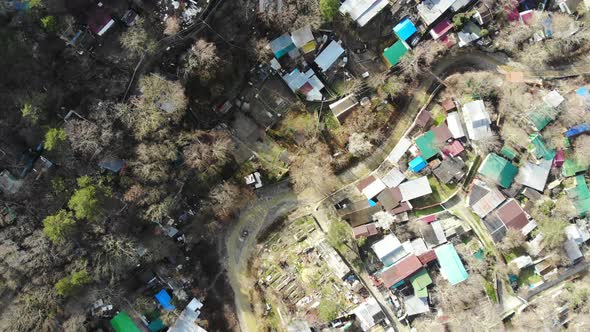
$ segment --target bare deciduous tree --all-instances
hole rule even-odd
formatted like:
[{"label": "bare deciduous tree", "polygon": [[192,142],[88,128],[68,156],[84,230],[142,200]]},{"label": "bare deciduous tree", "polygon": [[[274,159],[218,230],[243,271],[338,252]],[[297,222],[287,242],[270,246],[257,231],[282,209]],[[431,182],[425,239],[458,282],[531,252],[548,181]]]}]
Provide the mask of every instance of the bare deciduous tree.
[{"label": "bare deciduous tree", "polygon": [[373,147],[373,146],[363,133],[353,133],[349,139],[348,146],[348,150],[353,156],[357,157],[361,157],[366,155],[370,153]]},{"label": "bare deciduous tree", "polygon": [[166,35],[173,35],[177,34],[180,30],[180,19],[174,16],[171,16],[166,19],[165,24],[165,28],[163,33]]},{"label": "bare deciduous tree", "polygon": [[145,53],[151,53],[155,52],[157,46],[157,42],[154,38],[150,36],[146,29],[145,22],[143,18],[139,18],[134,25],[122,34],[119,40],[122,46],[130,53],[132,57],[139,57]]},{"label": "bare deciduous tree", "polygon": [[512,250],[523,246],[525,242],[525,237],[521,231],[515,229],[509,228],[504,238],[498,247],[501,250],[506,253],[510,252]]},{"label": "bare deciduous tree", "polygon": [[185,162],[188,166],[207,173],[211,174],[219,171],[222,166],[230,160],[234,145],[233,141],[229,133],[224,130],[216,130],[208,132],[196,132],[193,139],[188,145],[183,148],[183,153],[185,158]]},{"label": "bare deciduous tree", "polygon": [[499,149],[502,145],[502,143],[499,138],[499,136],[495,133],[494,133],[488,137],[478,140],[475,143],[478,148],[485,154],[487,154],[494,151]]},{"label": "bare deciduous tree", "polygon": [[246,204],[252,197],[252,193],[248,191],[243,190],[236,185],[228,181],[224,181],[212,189],[209,195],[209,198],[215,215],[221,219],[226,219],[232,215]]},{"label": "bare deciduous tree", "polygon": [[314,144],[311,144],[307,150],[299,152],[296,156],[292,156],[290,168],[290,179],[296,192],[300,193],[309,188],[314,188],[323,195],[326,195],[335,189],[339,182],[330,165],[331,161],[329,149],[324,143],[318,141]]},{"label": "bare deciduous tree", "polygon": [[186,62],[184,68],[184,73],[185,77],[194,74],[198,75],[201,80],[208,80],[212,78],[217,70],[221,60],[217,54],[217,48],[214,43],[205,41],[204,39],[198,39],[193,45],[186,55]]}]

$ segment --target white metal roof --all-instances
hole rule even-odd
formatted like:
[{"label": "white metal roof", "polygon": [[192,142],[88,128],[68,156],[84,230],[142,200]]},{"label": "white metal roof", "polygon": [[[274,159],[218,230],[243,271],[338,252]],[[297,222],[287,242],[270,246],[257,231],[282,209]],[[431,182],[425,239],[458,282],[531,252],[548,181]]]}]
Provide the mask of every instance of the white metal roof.
[{"label": "white metal roof", "polygon": [[294,45],[299,48],[303,47],[304,45],[313,40],[314,40],[314,38],[310,24],[292,32],[291,35],[292,40]]},{"label": "white metal roof", "polygon": [[360,322],[361,328],[363,331],[367,331],[377,324],[378,322],[375,321],[375,317],[381,312],[381,308],[374,297],[370,296],[365,303],[364,302],[352,311]]},{"label": "white metal roof", "polygon": [[448,10],[455,1],[456,0],[427,0],[417,5],[417,9],[420,16],[427,26],[431,24],[435,21],[446,11]]},{"label": "white metal roof", "polygon": [[515,179],[516,182],[523,185],[537,190],[543,193],[552,165],[552,161],[548,160],[542,160],[539,165],[527,162],[519,168],[519,172]]},{"label": "white metal roof", "polygon": [[523,255],[512,260],[510,263],[514,263],[520,269],[522,269],[533,264],[533,261],[531,257],[527,255]]},{"label": "white metal roof", "polygon": [[492,132],[490,127],[491,121],[489,115],[485,109],[485,106],[482,100],[476,100],[463,105],[463,115],[467,129],[468,134],[470,139],[475,140],[479,140],[491,136]]},{"label": "white metal roof", "polygon": [[435,221],[430,224],[438,241],[439,245],[440,244],[447,242],[447,240],[444,230],[440,221]]},{"label": "white metal roof", "polygon": [[412,145],[412,143],[408,138],[404,137],[400,139],[400,140],[392,150],[388,156],[387,159],[394,164],[397,164],[401,158],[407,151]]},{"label": "white metal roof", "polygon": [[405,180],[405,176],[404,175],[399,169],[394,167],[383,177],[381,179],[382,181],[387,187],[392,188],[396,187],[400,184]]},{"label": "white metal roof", "polygon": [[389,254],[397,249],[402,247],[402,245],[398,238],[393,234],[388,234],[381,240],[373,244],[372,248],[376,255],[382,262]]},{"label": "white metal roof", "polygon": [[447,123],[449,130],[454,138],[456,139],[460,138],[465,137],[465,132],[458,112],[452,112],[447,114]]},{"label": "white metal roof", "polygon": [[554,90],[550,92],[544,97],[543,96],[543,101],[548,105],[552,107],[557,107],[565,100],[563,96],[562,96],[555,90]]},{"label": "white metal roof", "polygon": [[339,11],[343,14],[348,14],[351,18],[353,20],[357,22],[360,27],[364,26],[384,8],[387,6],[388,2],[387,0],[347,0],[340,6]]},{"label": "white metal roof", "polygon": [[375,180],[362,190],[362,193],[368,198],[366,199],[370,199],[376,196],[387,187],[386,186],[379,178],[375,178],[373,179]]},{"label": "white metal roof", "polygon": [[338,59],[344,52],[344,50],[337,41],[333,41],[315,58],[315,63],[320,67],[323,72],[327,71]]},{"label": "white metal roof", "polygon": [[427,177],[424,176],[419,178],[405,182],[399,185],[399,187],[402,197],[402,201],[407,201],[433,193],[431,188]]},{"label": "white metal roof", "polygon": [[347,111],[359,104],[358,100],[357,99],[354,94],[351,94],[329,105],[329,107],[332,111],[334,115],[337,118]]}]

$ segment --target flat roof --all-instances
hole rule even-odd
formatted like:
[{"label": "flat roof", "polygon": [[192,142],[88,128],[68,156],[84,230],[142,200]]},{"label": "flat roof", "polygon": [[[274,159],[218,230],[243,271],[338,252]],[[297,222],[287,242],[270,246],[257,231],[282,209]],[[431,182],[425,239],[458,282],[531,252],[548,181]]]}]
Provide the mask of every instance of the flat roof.
[{"label": "flat roof", "polygon": [[412,145],[412,143],[408,138],[404,137],[399,140],[399,141],[387,157],[388,160],[394,164],[397,164],[402,157]]},{"label": "flat roof", "polygon": [[465,132],[458,112],[450,112],[447,116],[447,122],[448,128],[454,138],[456,139],[465,137]]},{"label": "flat roof", "polygon": [[431,187],[427,177],[423,175],[422,177],[405,182],[400,184],[399,188],[402,195],[402,201],[407,201],[433,193]]}]

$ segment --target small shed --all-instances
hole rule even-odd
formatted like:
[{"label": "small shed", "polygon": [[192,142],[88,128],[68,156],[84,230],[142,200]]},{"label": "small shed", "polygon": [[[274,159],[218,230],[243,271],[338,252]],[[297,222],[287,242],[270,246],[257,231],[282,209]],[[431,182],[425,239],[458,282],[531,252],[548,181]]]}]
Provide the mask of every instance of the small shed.
[{"label": "small shed", "polygon": [[565,135],[568,139],[569,138],[575,137],[581,134],[590,132],[590,124],[586,123],[583,123],[570,128],[566,131]]},{"label": "small shed", "polygon": [[330,104],[329,107],[336,118],[340,121],[348,112],[354,108],[359,104],[358,100],[354,94],[351,94],[335,102]]},{"label": "small shed", "polygon": [[566,240],[563,246],[567,256],[570,261],[572,265],[574,265],[581,261],[584,257],[578,245],[574,240],[569,239],[567,240]]},{"label": "small shed", "polygon": [[270,46],[271,50],[276,58],[279,59],[290,52],[292,50],[296,48],[291,37],[287,32],[270,42]]},{"label": "small shed", "polygon": [[142,332],[131,318],[125,311],[121,311],[114,317],[109,321],[115,332]]},{"label": "small shed", "polygon": [[443,36],[447,34],[453,27],[453,25],[449,19],[445,19],[440,22],[436,25],[430,30],[430,34],[434,40],[438,39]]},{"label": "small shed", "polygon": [[419,126],[423,128],[427,128],[433,124],[433,119],[429,111],[425,110],[422,110],[418,115],[416,118],[416,124]]},{"label": "small shed", "polygon": [[296,30],[291,33],[291,37],[294,45],[298,48],[302,49],[304,53],[308,53],[314,51],[316,46],[313,34],[310,25],[305,26]]},{"label": "small shed", "polygon": [[427,166],[427,164],[425,160],[420,156],[419,156],[410,161],[409,163],[409,167],[412,172],[417,173],[419,172]]},{"label": "small shed", "polygon": [[163,289],[155,295],[156,299],[163,308],[168,311],[172,311],[176,308],[172,305],[171,300],[172,300],[170,295],[169,295],[165,289]]},{"label": "small shed", "polygon": [[554,90],[550,92],[544,97],[543,96],[543,101],[549,106],[553,107],[554,108],[559,106],[565,99],[561,94],[555,90]]}]

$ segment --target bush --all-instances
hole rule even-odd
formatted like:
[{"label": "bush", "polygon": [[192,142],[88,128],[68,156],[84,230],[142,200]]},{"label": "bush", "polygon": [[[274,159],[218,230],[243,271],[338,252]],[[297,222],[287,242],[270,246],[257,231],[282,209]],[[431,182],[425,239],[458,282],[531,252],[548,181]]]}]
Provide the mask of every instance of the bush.
[{"label": "bush", "polygon": [[53,150],[60,146],[63,142],[64,143],[67,137],[65,130],[66,129],[60,128],[52,128],[45,134],[44,145],[45,149],[49,151]]},{"label": "bush", "polygon": [[338,315],[338,311],[337,306],[333,301],[327,300],[322,300],[319,307],[319,311],[318,314],[320,319],[325,322],[328,322],[335,319]]},{"label": "bush", "polygon": [[65,297],[72,295],[78,291],[81,287],[91,282],[92,279],[86,268],[82,269],[82,270],[74,272],[69,276],[63,278],[58,281],[55,285],[55,289],[57,294]]},{"label": "bush", "polygon": [[340,5],[338,0],[320,0],[320,10],[322,18],[327,22],[331,22],[334,18],[338,11],[339,5]]},{"label": "bush", "polygon": [[49,238],[53,243],[62,243],[73,233],[76,222],[73,218],[72,213],[64,210],[59,210],[56,214],[51,216],[47,216],[43,221],[43,234]]},{"label": "bush", "polygon": [[55,17],[50,15],[48,16],[42,17],[40,21],[41,25],[45,31],[50,32],[51,32],[55,31],[57,27],[57,23]]}]

